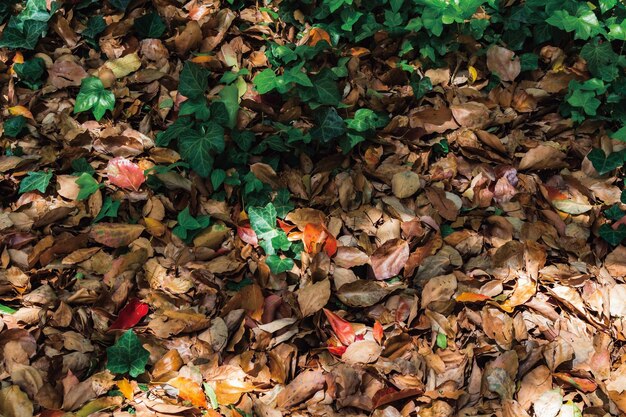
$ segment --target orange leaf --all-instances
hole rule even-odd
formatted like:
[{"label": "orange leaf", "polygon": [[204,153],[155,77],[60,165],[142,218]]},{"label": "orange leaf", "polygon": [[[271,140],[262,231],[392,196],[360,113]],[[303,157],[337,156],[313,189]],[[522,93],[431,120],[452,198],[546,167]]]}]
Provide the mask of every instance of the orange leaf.
[{"label": "orange leaf", "polygon": [[469,292],[464,292],[457,296],[455,301],[460,302],[468,302],[466,303],[475,302],[480,302],[485,301],[490,299],[491,298],[482,294],[481,294]]},{"label": "orange leaf", "polygon": [[145,176],[143,171],[138,165],[127,159],[122,157],[116,157],[109,161],[107,168],[107,175],[112,184],[124,188],[138,191],[145,180]]},{"label": "orange leaf", "polygon": [[291,225],[280,219],[277,219],[277,222],[279,226],[285,233],[289,233],[290,232],[296,227],[295,225]]},{"label": "orange leaf", "polygon": [[117,386],[119,390],[123,394],[125,398],[131,401],[134,399],[134,390],[131,383],[128,379],[125,378],[121,380],[116,382]]},{"label": "orange leaf", "polygon": [[305,248],[308,253],[317,254],[323,249],[329,256],[333,256],[337,250],[337,242],[324,225],[315,223],[308,223],[305,227],[302,238]]},{"label": "orange leaf", "polygon": [[576,377],[565,373],[555,373],[552,375],[559,380],[579,390],[587,393],[595,391],[597,388],[597,384],[589,379]]},{"label": "orange leaf", "polygon": [[351,324],[337,315],[331,311],[324,308],[323,310],[326,316],[328,321],[332,328],[335,334],[339,340],[343,345],[347,346],[354,342],[356,337],[355,332]]},{"label": "orange leaf", "polygon": [[373,327],[373,335],[375,340],[381,345],[384,333],[384,331],[382,325],[377,319]]},{"label": "orange leaf", "polygon": [[16,106],[10,107],[8,109],[9,113],[13,116],[20,116],[20,115],[30,119],[34,120],[32,113],[25,107],[20,105]]},{"label": "orange leaf", "polygon": [[330,45],[331,43],[329,34],[324,30],[318,27],[314,27],[309,31],[307,44],[311,46],[315,46],[318,42],[322,41],[326,41]]},{"label": "orange leaf", "polygon": [[366,55],[370,53],[370,50],[366,48],[362,47],[353,47],[348,50],[348,52],[351,56],[356,57],[360,57]]},{"label": "orange leaf", "polygon": [[168,381],[168,384],[178,389],[178,396],[184,400],[188,401],[193,405],[199,407],[208,408],[207,400],[204,392],[200,385],[190,379],[183,377],[177,377]]},{"label": "orange leaf", "polygon": [[215,57],[214,57],[210,55],[199,55],[194,57],[189,61],[200,64],[201,63],[206,63],[211,62],[215,60]]}]

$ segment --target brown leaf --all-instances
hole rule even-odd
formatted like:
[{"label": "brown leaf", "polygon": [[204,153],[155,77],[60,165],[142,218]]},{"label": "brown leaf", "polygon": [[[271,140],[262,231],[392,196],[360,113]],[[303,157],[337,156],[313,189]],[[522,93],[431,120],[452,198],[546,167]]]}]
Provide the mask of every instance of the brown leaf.
[{"label": "brown leaf", "polygon": [[402,269],[405,265],[409,257],[409,247],[407,242],[401,239],[392,239],[383,244],[374,252],[370,258],[370,262],[375,278],[379,280],[384,280],[399,274]]},{"label": "brown leaf", "polygon": [[100,223],[91,227],[89,236],[91,239],[108,247],[117,248],[127,246],[141,235],[144,229],[144,226],[132,224]]},{"label": "brown leaf", "polygon": [[539,170],[557,168],[565,166],[567,165],[564,161],[566,155],[554,147],[546,145],[540,145],[529,150],[520,161],[518,169],[521,170]]},{"label": "brown leaf", "polygon": [[324,278],[324,280],[300,289],[297,293],[298,304],[303,317],[307,317],[321,310],[327,303],[331,295],[330,280]]},{"label": "brown leaf", "polygon": [[276,404],[282,408],[289,408],[299,404],[313,396],[318,391],[323,389],[326,384],[326,379],[322,370],[309,370],[301,373],[280,392],[276,398]]},{"label": "brown leaf", "polygon": [[489,70],[497,74],[502,81],[514,81],[521,71],[521,65],[520,58],[515,56],[514,52],[502,47],[493,44],[487,51],[487,66]]},{"label": "brown leaf", "polygon": [[359,279],[359,280],[347,283],[340,287],[335,294],[339,298],[341,302],[351,307],[370,307],[377,303],[390,293],[390,290],[380,285],[376,282],[368,280]]}]

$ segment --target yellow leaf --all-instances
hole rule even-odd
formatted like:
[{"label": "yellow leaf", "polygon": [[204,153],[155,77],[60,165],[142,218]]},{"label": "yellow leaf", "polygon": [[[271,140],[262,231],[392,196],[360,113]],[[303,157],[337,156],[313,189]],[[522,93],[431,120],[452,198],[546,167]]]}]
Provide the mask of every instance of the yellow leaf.
[{"label": "yellow leaf", "polygon": [[470,76],[470,82],[472,83],[476,81],[478,75],[477,71],[473,66],[469,66],[468,69]]},{"label": "yellow leaf", "polygon": [[17,106],[9,107],[8,110],[11,115],[16,116],[20,116],[20,115],[30,119],[34,120],[32,113],[25,107],[20,105]]},{"label": "yellow leaf", "polygon": [[138,70],[141,66],[141,62],[137,53],[129,54],[120,58],[108,61],[103,65],[110,69],[114,74],[116,78],[120,78]]},{"label": "yellow leaf", "polygon": [[153,218],[149,217],[144,217],[144,221],[146,225],[146,229],[151,235],[156,236],[161,236],[165,233],[166,227],[159,221]]},{"label": "yellow leaf", "polygon": [[130,381],[125,378],[116,383],[118,388],[126,398],[131,402],[134,398],[134,390]]},{"label": "yellow leaf", "polygon": [[194,57],[189,61],[200,64],[201,63],[208,63],[216,60],[216,58],[210,55],[199,55]]}]

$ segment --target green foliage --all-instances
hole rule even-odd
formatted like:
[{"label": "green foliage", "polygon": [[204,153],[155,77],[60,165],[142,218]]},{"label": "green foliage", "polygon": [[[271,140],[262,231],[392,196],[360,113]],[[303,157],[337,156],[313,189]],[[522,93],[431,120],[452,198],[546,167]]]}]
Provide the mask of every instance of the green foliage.
[{"label": "green foliage", "polygon": [[[302,248],[289,241],[285,232],[276,226],[277,222],[278,211],[273,203],[268,203],[263,207],[258,207],[252,206],[247,209],[251,227],[256,234],[260,244],[267,256],[265,261],[272,273],[277,274],[291,270],[294,265],[293,259],[299,259],[299,254]],[[280,195],[274,200],[279,204],[283,204],[282,209],[285,216],[284,210],[294,208],[284,205],[285,193],[281,197]]]},{"label": "green foliage", "polygon": [[95,174],[95,170],[88,162],[84,157],[83,157],[72,160],[71,165],[75,173],[87,173],[92,175]]},{"label": "green foliage", "polygon": [[37,190],[44,194],[52,178],[53,174],[52,172],[45,172],[41,171],[33,172],[32,171],[27,173],[27,176],[23,178],[20,182],[19,193],[21,194]]},{"label": "green foliage", "polygon": [[118,215],[118,210],[120,206],[120,201],[112,200],[110,196],[107,196],[103,204],[101,209],[95,218],[94,217],[93,223],[96,223],[106,217],[112,218],[116,218]]},{"label": "green foliage", "polygon": [[0,47],[6,47],[14,49],[20,48],[30,50],[35,49],[39,39],[47,33],[48,27],[48,22],[58,7],[57,3],[53,0],[50,11],[47,7],[46,0],[27,0],[24,7],[18,15],[11,16],[7,24],[2,33],[2,39],[0,39]]},{"label": "green foliage", "polygon": [[26,125],[26,118],[20,115],[6,119],[3,126],[4,130],[4,134],[8,137],[14,138],[18,137]]},{"label": "green foliage", "polygon": [[90,173],[84,172],[76,179],[75,183],[79,186],[80,190],[76,200],[81,201],[87,199],[90,195],[96,192],[101,186],[93,177]]},{"label": "green foliage", "polygon": [[602,149],[593,149],[587,156],[596,170],[601,176],[616,169],[622,166],[624,162],[625,151],[616,152],[612,153],[607,156]]},{"label": "green foliage", "polygon": [[96,77],[87,77],[82,80],[80,90],[75,102],[74,113],[78,113],[91,110],[96,120],[100,120],[103,117],[106,110],[113,110],[115,105],[115,97],[113,93],[105,89],[100,79]]},{"label": "green foliage", "polygon": [[179,93],[190,99],[199,98],[205,95],[205,91],[208,87],[208,81],[209,71],[197,64],[188,61],[186,61],[180,74],[179,85]]},{"label": "green foliage", "polygon": [[225,147],[224,136],[224,130],[220,125],[213,123],[196,131],[190,131],[186,136],[179,138],[179,147],[180,153],[184,160],[188,162],[193,170],[203,177],[208,177],[213,167],[215,154],[223,152]]},{"label": "green foliage", "polygon": [[137,18],[134,22],[134,28],[137,32],[142,38],[160,38],[164,33],[167,28],[162,18],[157,14],[157,13],[153,12]]},{"label": "green foliage", "polygon": [[210,216],[200,216],[195,218],[190,214],[188,205],[185,209],[178,213],[177,219],[178,225],[171,231],[177,236],[183,240],[190,241],[196,234],[205,229],[210,225]]},{"label": "green foliage", "polygon": [[132,0],[109,0],[109,3],[115,8],[121,11],[125,11],[128,6]]},{"label": "green foliage", "polygon": [[17,63],[12,66],[14,70],[20,79],[20,82],[27,86],[29,88],[33,90],[40,88],[42,84],[41,79],[44,73],[45,68],[45,62],[42,58],[36,57],[21,64]]},{"label": "green foliage", "polygon": [[447,338],[446,334],[444,333],[439,332],[436,337],[436,343],[438,347],[442,349],[446,349],[448,345]]},{"label": "green foliage", "polygon": [[92,47],[97,48],[99,35],[106,29],[106,24],[103,17],[99,15],[97,15],[89,18],[86,24],[86,28],[81,32],[81,34],[87,43]]},{"label": "green foliage", "polygon": [[145,372],[145,367],[148,361],[150,355],[148,350],[143,347],[139,339],[131,328],[122,334],[122,335],[113,346],[107,348],[107,369],[116,374],[124,374],[128,373],[131,377],[135,378]]}]

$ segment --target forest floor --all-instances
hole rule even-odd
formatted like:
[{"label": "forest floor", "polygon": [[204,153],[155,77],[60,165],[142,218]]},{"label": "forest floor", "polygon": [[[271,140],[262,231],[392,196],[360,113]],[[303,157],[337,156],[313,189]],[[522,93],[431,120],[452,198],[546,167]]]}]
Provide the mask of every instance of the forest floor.
[{"label": "forest floor", "polygon": [[[412,62],[417,79],[398,66],[398,41],[379,34],[371,48],[346,45],[328,55],[329,33],[319,28],[296,30],[266,8],[217,9],[202,1],[175,8],[173,2],[155,1],[122,12],[108,4],[91,17],[69,2],[49,20],[49,30],[32,51],[0,48],[0,78],[3,126],[0,186],[0,415],[5,417],[108,416],[423,416],[602,416],[626,412],[626,247],[607,243],[606,234],[620,231],[621,183],[610,171],[600,174],[587,156],[593,148],[621,150],[599,121],[574,122],[558,113],[570,81],[587,79],[584,60],[563,61],[564,51],[553,45],[540,49],[538,68],[522,71],[519,56],[499,45],[477,55],[449,54],[445,65],[427,70]],[[494,85],[489,74],[497,73],[502,81]]]}]

